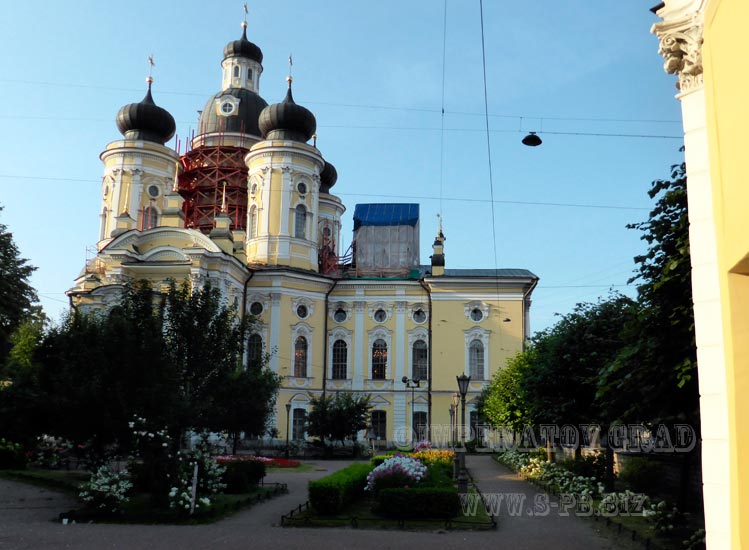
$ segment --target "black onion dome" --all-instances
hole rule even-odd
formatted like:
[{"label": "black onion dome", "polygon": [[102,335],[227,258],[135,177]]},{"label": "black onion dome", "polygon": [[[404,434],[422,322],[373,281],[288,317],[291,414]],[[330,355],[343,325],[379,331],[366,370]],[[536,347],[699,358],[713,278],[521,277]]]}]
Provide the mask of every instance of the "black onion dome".
[{"label": "black onion dome", "polygon": [[141,102],[125,105],[119,111],[116,118],[117,127],[126,139],[143,140],[164,144],[174,136],[176,128],[175,120],[169,112],[154,103],[151,93],[151,83],[149,82],[147,94]]},{"label": "black onion dome", "polygon": [[[264,99],[254,92],[244,88],[230,88],[219,92],[209,99],[200,115],[198,130],[200,134],[223,132],[232,132],[243,133],[257,136],[261,135],[258,125],[258,121],[260,114],[268,105]],[[237,112],[229,116],[220,116],[217,111],[216,100],[229,96],[239,99]]]},{"label": "black onion dome", "polygon": [[250,59],[262,64],[263,56],[261,49],[255,44],[249,41],[246,34],[246,27],[244,27],[242,37],[238,40],[230,42],[224,47],[224,59],[231,57],[241,57]]},{"label": "black onion dome", "polygon": [[325,193],[329,193],[330,189],[335,185],[338,176],[337,171],[334,166],[330,162],[326,161],[325,165],[320,175],[320,180],[321,184],[320,188],[320,192]]},{"label": "black onion dome", "polygon": [[264,139],[281,139],[308,142],[316,130],[316,120],[311,111],[295,103],[292,94],[290,85],[285,98],[282,102],[270,105],[261,111],[259,122],[259,129]]}]

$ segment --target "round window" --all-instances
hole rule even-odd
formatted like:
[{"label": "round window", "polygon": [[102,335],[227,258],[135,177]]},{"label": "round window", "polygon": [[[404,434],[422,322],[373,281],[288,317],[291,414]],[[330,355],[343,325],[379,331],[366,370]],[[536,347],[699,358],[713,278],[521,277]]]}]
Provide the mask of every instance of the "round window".
[{"label": "round window", "polygon": [[263,313],[263,307],[262,303],[258,302],[253,302],[250,307],[250,312],[251,314],[257,316]]},{"label": "round window", "polygon": [[297,185],[297,190],[299,194],[303,195],[307,193],[307,185],[303,182],[299,182]]},{"label": "round window", "polygon": [[413,318],[416,323],[422,323],[426,320],[426,316],[425,312],[421,309],[417,309],[413,314]]},{"label": "round window", "polygon": [[482,320],[484,316],[482,310],[478,308],[475,308],[471,311],[470,316],[472,320],[478,322]]},{"label": "round window", "polygon": [[383,322],[387,319],[387,315],[385,311],[382,309],[377,309],[374,314],[374,318],[376,322]]},{"label": "round window", "polygon": [[334,317],[335,321],[340,323],[345,321],[347,317],[346,311],[342,308],[338,308],[334,313]]},{"label": "round window", "polygon": [[148,194],[152,197],[158,197],[160,192],[158,186],[154,185],[150,185],[148,188]]},{"label": "round window", "polygon": [[303,305],[299,305],[296,310],[297,316],[303,319],[307,317],[308,315],[308,311],[307,306]]},{"label": "round window", "polygon": [[221,109],[222,113],[227,115],[233,113],[234,109],[235,108],[233,103],[227,101],[221,104]]}]

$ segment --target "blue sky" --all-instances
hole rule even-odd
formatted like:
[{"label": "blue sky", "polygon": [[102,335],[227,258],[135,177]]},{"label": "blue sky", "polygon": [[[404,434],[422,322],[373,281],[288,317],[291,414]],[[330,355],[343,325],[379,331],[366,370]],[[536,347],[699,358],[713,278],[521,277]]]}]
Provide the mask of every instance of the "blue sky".
[{"label": "blue sky", "polygon": [[[338,168],[339,180],[333,191],[345,201],[344,246],[350,244],[354,204],[361,202],[418,202],[421,206],[421,261],[426,264],[442,210],[447,268],[527,268],[541,277],[531,309],[533,331],[545,328],[580,301],[594,301],[612,288],[633,295],[626,283],[634,266],[632,258],[645,250],[645,243],[625,224],[646,219],[652,203],[646,193],[653,179],[669,177],[669,166],[682,161],[680,112],[673,77],[663,73],[657,39],[648,32],[655,19],[650,2],[606,0],[593,4],[577,0],[513,2],[484,1],[487,89],[494,207],[493,225],[484,105],[479,1],[447,0],[444,69],[444,120],[442,116],[444,0],[381,0],[377,2],[268,0],[249,2],[248,35],[265,53],[260,93],[270,104],[283,99],[289,52],[294,54],[294,99],[314,111],[318,124],[318,148]],[[138,0],[119,4],[89,0],[64,3],[50,1],[6,5],[0,27],[3,72],[0,78],[0,202],[5,208],[0,218],[11,229],[22,254],[39,268],[32,279],[46,311],[55,319],[67,307],[66,295],[98,237],[102,167],[98,156],[108,142],[121,138],[113,121],[119,107],[144,97],[148,55],[154,54],[154,99],[174,115],[181,139],[196,127],[197,112],[220,87],[222,46],[241,35],[242,2],[186,0],[180,3]],[[540,133],[544,145],[528,149],[519,140],[531,129]]]}]

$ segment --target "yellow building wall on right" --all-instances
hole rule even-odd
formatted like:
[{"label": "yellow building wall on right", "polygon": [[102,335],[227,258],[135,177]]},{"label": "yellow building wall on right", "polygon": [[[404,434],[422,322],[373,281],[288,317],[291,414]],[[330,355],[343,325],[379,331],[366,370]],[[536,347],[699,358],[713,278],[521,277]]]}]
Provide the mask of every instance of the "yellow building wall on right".
[{"label": "yellow building wall on right", "polygon": [[718,259],[726,365],[726,385],[728,405],[731,502],[732,549],[749,546],[749,436],[749,307],[749,167],[747,150],[749,146],[749,100],[746,95],[749,85],[744,39],[749,27],[749,3],[745,0],[711,0],[705,15],[703,56],[710,166]]}]

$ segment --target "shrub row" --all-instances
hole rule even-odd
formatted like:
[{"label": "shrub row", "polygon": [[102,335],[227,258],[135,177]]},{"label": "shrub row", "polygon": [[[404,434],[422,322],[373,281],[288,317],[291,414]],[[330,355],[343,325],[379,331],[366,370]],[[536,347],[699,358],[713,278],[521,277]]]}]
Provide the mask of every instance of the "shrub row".
[{"label": "shrub row", "polygon": [[454,517],[460,511],[460,502],[457,492],[454,488],[428,487],[430,488],[384,489],[379,492],[374,511],[386,517],[398,519],[421,518],[432,518],[445,519]]},{"label": "shrub row", "polygon": [[221,463],[226,469],[221,480],[226,486],[225,493],[230,494],[241,494],[248,493],[257,486],[260,480],[264,478],[266,471],[265,464],[261,462],[252,460],[237,460],[233,461],[225,461]]},{"label": "shrub row", "polygon": [[352,465],[323,478],[309,482],[309,498],[312,506],[319,514],[337,514],[347,505],[355,499],[363,495],[367,480],[367,476],[372,469],[370,464],[353,464]]}]

